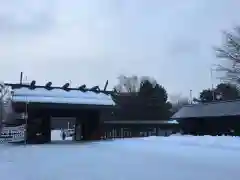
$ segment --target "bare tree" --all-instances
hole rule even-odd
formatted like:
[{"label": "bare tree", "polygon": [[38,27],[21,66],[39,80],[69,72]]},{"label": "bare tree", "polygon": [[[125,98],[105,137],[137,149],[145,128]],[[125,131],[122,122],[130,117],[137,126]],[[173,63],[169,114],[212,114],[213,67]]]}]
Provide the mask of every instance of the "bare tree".
[{"label": "bare tree", "polygon": [[217,57],[228,61],[225,64],[221,63],[217,66],[216,70],[222,72],[224,72],[224,76],[220,78],[222,80],[231,83],[235,84],[240,85],[240,26],[234,29],[234,32],[224,32],[224,41],[222,47],[218,48],[215,48]]},{"label": "bare tree", "polygon": [[146,81],[150,82],[153,86],[157,85],[157,81],[152,77],[146,76],[142,76],[140,79],[140,83],[144,83]]},{"label": "bare tree", "polygon": [[118,78],[118,84],[114,87],[115,91],[123,93],[134,93],[139,92],[141,86],[145,81],[149,81],[154,87],[157,83],[157,82],[154,78],[147,76],[143,76],[139,77],[135,75],[130,76],[120,75]]},{"label": "bare tree", "polygon": [[140,87],[140,81],[138,77],[133,75],[134,76],[129,76],[129,77],[127,76],[121,75],[118,77],[118,81],[119,81],[117,85],[116,85],[114,89],[118,92],[138,92]]},{"label": "bare tree", "polygon": [[185,97],[184,97],[180,94],[175,94],[170,96],[170,101],[172,105],[172,111],[175,112],[176,112],[180,109],[185,105],[189,104],[189,99]]}]

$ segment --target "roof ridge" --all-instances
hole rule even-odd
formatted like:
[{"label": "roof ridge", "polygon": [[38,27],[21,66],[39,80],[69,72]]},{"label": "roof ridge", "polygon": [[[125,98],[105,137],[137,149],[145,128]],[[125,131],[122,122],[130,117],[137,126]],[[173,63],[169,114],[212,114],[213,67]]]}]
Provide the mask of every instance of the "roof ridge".
[{"label": "roof ridge", "polygon": [[233,100],[225,100],[217,101],[207,102],[203,102],[195,104],[189,104],[182,106],[184,107],[199,106],[201,106],[213,104],[217,104],[221,103],[222,105],[222,103],[235,102],[239,102],[240,100],[240,99],[237,99]]},{"label": "roof ridge", "polygon": [[34,85],[34,87],[31,86],[31,84],[20,84],[10,83],[6,83],[3,85],[9,86],[13,89],[29,88],[27,89],[32,90],[33,90],[37,88],[40,89],[44,89],[48,91],[50,91],[55,89],[59,89],[63,91],[69,92],[70,91],[89,92],[99,93],[103,93],[107,95],[115,93],[112,91],[102,90],[98,89],[100,88],[96,89],[97,86],[92,87],[94,88],[84,88],[86,89],[78,88],[70,88],[72,87],[65,88],[58,86],[51,86],[51,88],[47,87],[45,86],[47,85],[42,86],[44,85]]}]

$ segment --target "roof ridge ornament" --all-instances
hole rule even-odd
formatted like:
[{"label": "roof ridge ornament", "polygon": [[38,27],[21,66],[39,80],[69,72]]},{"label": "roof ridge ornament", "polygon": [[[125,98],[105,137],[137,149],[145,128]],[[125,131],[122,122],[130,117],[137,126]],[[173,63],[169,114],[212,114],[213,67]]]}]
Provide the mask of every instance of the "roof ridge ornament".
[{"label": "roof ridge ornament", "polygon": [[94,86],[91,88],[86,88],[88,87],[84,84],[78,87],[71,88],[69,83],[67,83],[62,86],[52,86],[53,83],[49,81],[44,85],[36,85],[36,81],[34,79],[32,82],[27,84],[11,83],[4,83],[4,86],[10,86],[13,90],[15,89],[28,88],[30,90],[40,89],[53,90],[55,89],[64,90],[68,92],[73,90],[74,91],[86,92],[88,91],[98,93],[103,93],[107,95],[111,95],[115,93],[114,91],[101,90],[99,87],[100,86]]},{"label": "roof ridge ornament", "polygon": [[100,90],[99,86],[94,86],[88,90],[96,93],[100,93]]},{"label": "roof ridge ornament", "polygon": [[45,89],[50,90],[54,89],[53,88],[52,85],[52,81],[51,83],[50,81],[46,83],[45,88]]},{"label": "roof ridge ornament", "polygon": [[67,91],[71,90],[69,89],[70,83],[65,83],[62,87],[63,90]]},{"label": "roof ridge ornament", "polygon": [[86,86],[84,83],[83,85],[82,85],[79,87],[77,89],[83,92],[86,92],[87,91]]},{"label": "roof ridge ornament", "polygon": [[29,89],[33,89],[32,90],[36,88],[36,81],[34,79],[30,84]]}]

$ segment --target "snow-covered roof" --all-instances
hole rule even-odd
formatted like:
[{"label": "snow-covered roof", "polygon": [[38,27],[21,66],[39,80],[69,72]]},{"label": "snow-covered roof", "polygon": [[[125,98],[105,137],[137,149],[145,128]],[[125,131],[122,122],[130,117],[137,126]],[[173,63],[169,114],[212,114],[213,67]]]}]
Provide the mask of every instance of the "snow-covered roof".
[{"label": "snow-covered roof", "polygon": [[177,112],[171,117],[172,119],[191,118],[210,117],[232,116],[239,116],[240,114],[240,100],[233,100],[231,101],[222,101],[207,103],[203,103],[188,105],[184,106]]},{"label": "snow-covered roof", "polygon": [[55,89],[49,90],[44,88],[40,88],[30,89],[26,87],[20,87],[22,88],[13,89],[13,102],[29,102],[50,103],[60,103],[73,104],[94,105],[115,105],[114,101],[112,99],[111,95],[105,94],[101,92],[95,93],[97,92],[89,91],[84,92],[79,90],[72,90],[68,91],[61,89]]}]

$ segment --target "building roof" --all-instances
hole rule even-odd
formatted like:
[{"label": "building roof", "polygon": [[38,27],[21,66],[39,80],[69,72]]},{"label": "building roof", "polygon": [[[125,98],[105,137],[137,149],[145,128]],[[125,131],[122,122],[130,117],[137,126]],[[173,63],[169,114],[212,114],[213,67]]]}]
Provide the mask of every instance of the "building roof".
[{"label": "building roof", "polygon": [[183,106],[183,107],[171,117],[174,119],[188,118],[201,117],[212,117],[229,116],[233,116],[240,115],[240,100],[237,100],[233,101],[224,101],[208,103],[202,103],[190,105]]},{"label": "building roof", "polygon": [[112,99],[111,95],[102,91],[94,89],[83,89],[85,90],[74,88],[70,88],[64,89],[60,87],[52,87],[49,89],[44,86],[36,86],[33,88],[29,85],[23,85],[5,84],[7,85],[11,87],[12,87],[12,101],[15,102],[22,102],[45,103],[72,104],[93,105],[104,105],[109,106],[115,105],[115,103]]}]

